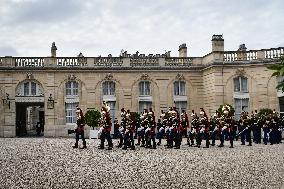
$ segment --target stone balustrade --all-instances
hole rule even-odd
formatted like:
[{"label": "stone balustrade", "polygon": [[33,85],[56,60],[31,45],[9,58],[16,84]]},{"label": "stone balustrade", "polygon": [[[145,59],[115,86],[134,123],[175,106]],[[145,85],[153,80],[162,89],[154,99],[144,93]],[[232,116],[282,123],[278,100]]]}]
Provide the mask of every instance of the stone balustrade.
[{"label": "stone balustrade", "polygon": [[57,58],[56,59],[56,65],[59,67],[72,67],[85,66],[87,63],[87,59],[84,57],[59,57]]},{"label": "stone balustrade", "polygon": [[119,68],[123,67],[128,68],[141,68],[145,67],[152,68],[175,68],[190,67],[203,64],[205,65],[209,63],[209,64],[215,61],[221,62],[223,58],[223,63],[239,62],[237,61],[248,62],[258,60],[276,60],[283,56],[284,56],[284,47],[278,47],[280,48],[263,49],[259,50],[239,51],[224,51],[212,52],[207,55],[203,57],[178,57],[146,56],[124,57],[0,57],[0,67],[26,67],[30,68],[49,67],[65,68],[72,67],[82,67],[105,68]]},{"label": "stone balustrade", "polygon": [[97,67],[121,67],[123,65],[123,61],[122,58],[118,57],[95,57],[93,63],[94,61],[94,66]]},{"label": "stone balustrade", "polygon": [[45,59],[44,58],[34,57],[18,57],[13,59],[15,59],[15,66],[18,67],[44,67],[44,63]]},{"label": "stone balustrade", "polygon": [[224,54],[224,61],[249,61],[258,59],[258,51],[256,50],[251,50],[247,51],[225,51]]},{"label": "stone balustrade", "polygon": [[193,59],[194,58],[188,58],[172,57],[167,57],[169,58],[165,58],[165,66],[170,67],[188,67],[192,65]]},{"label": "stone balustrade", "polygon": [[265,53],[265,58],[268,59],[274,59],[281,58],[279,57],[284,55],[284,47],[280,47],[278,48],[265,49],[263,50]]}]

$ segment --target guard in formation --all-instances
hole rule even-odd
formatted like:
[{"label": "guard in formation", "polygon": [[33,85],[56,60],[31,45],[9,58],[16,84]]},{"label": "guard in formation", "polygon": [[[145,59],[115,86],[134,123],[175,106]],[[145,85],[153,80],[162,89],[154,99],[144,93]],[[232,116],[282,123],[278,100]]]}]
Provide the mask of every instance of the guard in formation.
[{"label": "guard in formation", "polygon": [[[203,108],[200,108],[199,117],[193,109],[191,115],[191,122],[189,122],[189,117],[184,109],[180,116],[175,107],[171,107],[167,112],[162,111],[157,123],[152,109],[146,109],[138,116],[129,110],[121,109],[121,120],[120,124],[116,121],[116,133],[119,139],[118,148],[135,150],[135,145],[156,150],[156,145],[161,145],[163,139],[166,139],[166,148],[174,148],[179,149],[182,143],[182,139],[186,137],[188,146],[194,146],[200,148],[202,144],[202,140],[206,140],[204,148],[209,148],[211,139],[211,146],[215,146],[216,138],[220,140],[218,147],[223,147],[226,140],[230,142],[230,148],[234,147],[234,140],[240,137],[242,146],[247,142],[248,146],[252,146],[252,141],[259,145],[261,142],[261,131],[263,131],[263,142],[266,146],[269,142],[271,145],[281,143],[284,120],[276,111],[264,114],[259,114],[256,110],[249,116],[248,112],[242,111],[239,121],[236,121],[233,113],[227,104],[221,110],[215,112],[210,119]],[[109,106],[104,102],[101,110],[100,131],[100,144],[99,149],[104,149],[105,138],[108,143],[108,149],[112,149],[113,145],[110,133],[112,125]],[[78,147],[79,134],[82,136],[83,144],[83,148],[86,148],[86,142],[84,138],[84,117],[81,109],[78,108],[77,115],[76,142],[74,148]],[[137,136],[137,143],[134,145],[134,136]],[[157,138],[158,143],[155,142]]]}]

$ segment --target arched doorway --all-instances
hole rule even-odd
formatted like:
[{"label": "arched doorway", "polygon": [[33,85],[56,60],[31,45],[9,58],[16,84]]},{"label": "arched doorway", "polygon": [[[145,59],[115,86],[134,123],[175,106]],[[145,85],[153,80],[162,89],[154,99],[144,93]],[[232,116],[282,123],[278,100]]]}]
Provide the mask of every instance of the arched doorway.
[{"label": "arched doorway", "polygon": [[15,98],[16,106],[16,136],[43,136],[45,119],[44,118],[44,93],[42,85],[37,81],[33,79],[29,79],[23,81],[19,83],[16,89],[16,94]]}]

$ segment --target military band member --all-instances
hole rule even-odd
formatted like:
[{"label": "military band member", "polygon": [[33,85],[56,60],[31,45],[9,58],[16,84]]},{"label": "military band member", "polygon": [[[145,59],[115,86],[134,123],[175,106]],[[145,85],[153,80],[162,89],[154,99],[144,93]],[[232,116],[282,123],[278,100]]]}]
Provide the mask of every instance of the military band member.
[{"label": "military band member", "polygon": [[101,110],[101,122],[100,120],[101,128],[101,134],[100,139],[101,143],[100,144],[99,149],[104,149],[104,145],[105,139],[106,139],[108,143],[108,148],[106,149],[110,150],[114,147],[113,146],[112,140],[110,134],[112,124],[111,120],[110,111],[110,107],[104,102],[102,107]]},{"label": "military band member", "polygon": [[75,146],[74,144],[73,148],[78,148],[78,143],[80,135],[83,142],[83,146],[82,149],[87,148],[86,143],[84,136],[84,125],[85,125],[83,112],[82,111],[78,106],[76,111],[77,119],[77,124],[75,129],[76,139]]}]

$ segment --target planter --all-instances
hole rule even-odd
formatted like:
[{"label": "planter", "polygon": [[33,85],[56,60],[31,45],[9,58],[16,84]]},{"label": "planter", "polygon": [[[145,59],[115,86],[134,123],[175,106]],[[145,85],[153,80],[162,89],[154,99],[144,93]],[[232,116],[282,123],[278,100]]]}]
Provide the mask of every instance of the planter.
[{"label": "planter", "polygon": [[98,139],[98,134],[99,128],[94,128],[94,130],[90,130],[90,133],[89,138],[92,139]]},{"label": "planter", "polygon": [[93,139],[99,139],[101,134],[101,128],[94,128],[94,130],[90,130],[90,137],[88,138]]}]

